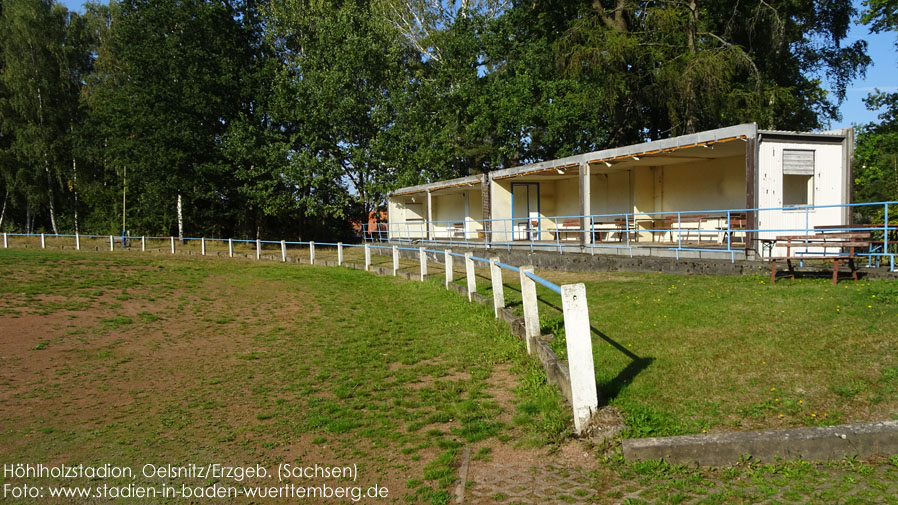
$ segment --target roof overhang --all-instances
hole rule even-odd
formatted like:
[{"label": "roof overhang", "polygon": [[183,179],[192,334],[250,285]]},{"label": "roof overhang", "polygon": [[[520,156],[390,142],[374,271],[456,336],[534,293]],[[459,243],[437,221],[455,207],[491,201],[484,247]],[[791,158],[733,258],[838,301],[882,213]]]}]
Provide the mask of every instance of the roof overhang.
[{"label": "roof overhang", "polygon": [[[756,138],[758,133],[757,125],[752,123],[712,130],[639,144],[609,149],[543,162],[491,172],[491,179],[498,180],[529,175],[534,175],[561,170],[579,170],[580,164],[604,165],[609,169],[614,166],[621,169],[636,165],[654,165],[665,164],[662,158],[672,153],[695,148],[710,148],[717,145],[740,140],[745,141]],[[715,156],[696,156],[690,158],[708,159]],[[687,157],[681,156],[679,161],[688,161]],[[622,162],[627,162],[628,166],[621,166]]]},{"label": "roof overhang", "polygon": [[433,193],[442,190],[461,188],[467,188],[482,185],[482,176],[477,175],[459,178],[408,187],[399,189],[387,195],[391,197],[419,194],[429,192]]}]

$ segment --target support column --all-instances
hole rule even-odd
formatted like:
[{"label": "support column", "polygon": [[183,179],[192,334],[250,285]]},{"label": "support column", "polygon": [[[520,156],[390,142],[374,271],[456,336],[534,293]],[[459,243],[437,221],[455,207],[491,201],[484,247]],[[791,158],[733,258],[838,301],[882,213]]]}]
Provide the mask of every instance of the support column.
[{"label": "support column", "polygon": [[453,257],[451,253],[451,249],[446,249],[444,252],[445,280],[445,286],[447,290],[450,288],[450,285],[453,281],[454,272],[453,271]]},{"label": "support column", "polygon": [[538,311],[538,302],[536,292],[536,283],[525,274],[528,272],[532,274],[534,270],[533,266],[520,267],[520,277],[522,297],[522,301],[525,323],[525,338],[528,354],[532,353],[531,344],[531,339],[537,339],[541,334]]},{"label": "support column", "polygon": [[338,261],[338,266],[342,266],[343,264],[343,243],[338,241],[337,245]]},{"label": "support column", "polygon": [[426,280],[428,274],[427,263],[427,256],[424,247],[419,247],[420,276],[420,281],[423,282]]},{"label": "support column", "polygon": [[392,248],[393,273],[393,276],[397,276],[399,269],[399,253],[398,248],[395,244]]},{"label": "support column", "polygon": [[591,172],[589,162],[584,162],[579,165],[580,211],[581,216],[580,221],[580,227],[581,231],[579,239],[579,243],[582,248],[592,243],[592,235],[591,231],[592,227],[591,219],[588,217],[591,213]]},{"label": "support column", "polygon": [[499,261],[499,257],[491,257],[490,261],[491,279],[493,295],[495,317],[499,319],[499,313],[500,309],[505,307],[504,292],[504,288],[502,278],[502,268],[498,265]]},{"label": "support column", "polygon": [[433,240],[433,223],[432,200],[432,195],[429,189],[426,192],[426,208],[427,206],[426,215],[426,240]]},{"label": "support column", "polygon": [[365,267],[365,271],[370,271],[371,261],[371,253],[369,244],[365,243],[367,244],[364,244],[364,255]]},{"label": "support column", "polygon": [[256,242],[256,254],[257,260],[260,260],[261,256],[261,243],[260,239],[257,239]]},{"label": "support column", "polygon": [[282,262],[286,262],[286,245],[285,240],[281,240],[281,246],[282,258]]},{"label": "support column", "polygon": [[314,241],[310,241],[310,264],[314,265],[315,261],[315,245]]},{"label": "support column", "polygon": [[230,237],[228,240],[229,256],[231,259],[233,256],[233,241]]},{"label": "support column", "polygon": [[594,362],[585,284],[578,284],[561,286],[561,290],[571,386],[571,391],[574,422],[577,433],[583,433],[588,426],[591,416],[598,408],[598,399],[596,387]]},{"label": "support column", "polygon": [[465,262],[467,285],[467,293],[469,301],[473,301],[473,295],[476,291],[476,277],[473,257],[473,253],[467,252],[469,253],[465,253]]}]

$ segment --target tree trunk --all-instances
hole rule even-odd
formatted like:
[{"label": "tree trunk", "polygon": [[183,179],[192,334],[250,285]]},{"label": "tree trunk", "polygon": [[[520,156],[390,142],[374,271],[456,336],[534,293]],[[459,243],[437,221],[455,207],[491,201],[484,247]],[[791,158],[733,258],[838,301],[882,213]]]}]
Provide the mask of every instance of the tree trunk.
[{"label": "tree trunk", "polygon": [[182,245],[184,244],[183,225],[182,210],[182,200],[180,192],[177,198],[177,210],[178,230],[178,234],[179,240]]},{"label": "tree trunk", "polygon": [[76,235],[80,234],[79,233],[79,217],[78,212],[79,196],[78,192],[77,171],[77,166],[75,157],[73,155],[72,159],[73,171],[73,178],[72,189],[74,196],[74,230]]},{"label": "tree trunk", "polygon": [[2,226],[5,215],[5,211],[7,204],[9,192],[9,188],[7,186],[5,193],[4,199],[2,207],[2,210],[0,210],[0,230],[2,230]]},{"label": "tree trunk", "polygon": [[[47,177],[48,185],[48,199],[50,218],[52,230],[54,234],[58,234],[58,232],[55,220],[55,214],[54,197],[52,176],[50,171],[49,158],[46,145],[44,148],[43,156],[44,160],[44,169]],[[37,87],[37,95],[39,107],[39,124],[41,132],[43,133],[43,118],[42,97],[41,88]]]}]

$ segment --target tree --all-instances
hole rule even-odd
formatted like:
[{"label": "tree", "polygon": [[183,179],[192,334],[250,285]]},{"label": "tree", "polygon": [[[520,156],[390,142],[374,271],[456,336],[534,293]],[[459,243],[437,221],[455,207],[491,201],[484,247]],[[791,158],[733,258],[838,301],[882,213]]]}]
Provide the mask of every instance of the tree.
[{"label": "tree", "polygon": [[[888,93],[877,90],[864,100],[869,110],[880,110],[878,123],[869,123],[858,128],[857,144],[855,164],[855,184],[854,199],[860,202],[891,201],[898,199],[898,93]],[[877,33],[898,31],[898,0],[868,0],[863,3],[866,8],[862,18],[863,22],[870,25],[871,32]],[[873,209],[864,216],[865,219],[883,220],[884,209]]]}]

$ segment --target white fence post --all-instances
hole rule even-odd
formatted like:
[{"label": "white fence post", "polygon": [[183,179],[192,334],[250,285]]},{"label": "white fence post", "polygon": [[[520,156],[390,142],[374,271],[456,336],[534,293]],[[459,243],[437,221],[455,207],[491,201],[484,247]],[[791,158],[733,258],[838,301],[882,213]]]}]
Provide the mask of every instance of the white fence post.
[{"label": "white fence post", "polygon": [[76,232],[75,236],[75,240],[76,250],[79,250],[80,252],[80,237],[79,233]]},{"label": "white fence post", "polygon": [[393,270],[393,276],[397,276],[399,269],[399,253],[398,248],[395,244],[392,248]]},{"label": "white fence post", "polygon": [[204,256],[206,255],[206,250],[205,239],[203,236],[201,239],[201,255]]},{"label": "white fence post", "polygon": [[420,281],[423,282],[426,280],[428,273],[427,256],[424,247],[419,247],[420,274]]},{"label": "white fence post", "polygon": [[338,266],[342,266],[343,264],[343,245],[342,241],[337,243],[338,261]]},{"label": "white fence post", "polygon": [[371,252],[368,244],[364,244],[365,269],[365,271],[369,271],[370,270],[371,260]]},{"label": "white fence post", "polygon": [[8,248],[8,240],[7,233],[4,232],[3,235],[3,242],[4,248]]},{"label": "white fence post", "polygon": [[45,244],[45,234],[43,233],[42,232],[40,236],[41,238],[41,247],[42,249],[46,247]]},{"label": "white fence post", "polygon": [[575,429],[578,433],[582,433],[588,426],[592,413],[598,409],[598,402],[590,327],[585,285],[580,283],[561,286],[564,319],[571,385],[571,391]]},{"label": "white fence post", "polygon": [[444,252],[445,280],[445,286],[447,290],[450,288],[450,284],[452,283],[454,274],[453,269],[453,258],[451,249],[446,249]]},{"label": "white fence post", "polygon": [[491,279],[494,303],[494,307],[495,317],[498,318],[500,309],[505,307],[503,280],[502,282],[502,268],[498,265],[499,259],[498,257],[492,257],[490,260]]},{"label": "white fence post", "polygon": [[171,254],[175,254],[175,241],[173,236],[170,237],[171,245]]},{"label": "white fence post", "polygon": [[282,260],[284,262],[286,262],[286,245],[285,240],[281,240],[281,244]]},{"label": "white fence post", "polygon": [[538,305],[535,282],[526,275],[527,272],[533,273],[534,269],[532,266],[520,267],[520,277],[521,283],[522,301],[525,323],[525,338],[528,354],[531,353],[531,339],[538,338],[541,334],[538,311]]},{"label": "white fence post", "polygon": [[261,260],[261,243],[260,239],[257,238],[256,243],[256,254],[257,260]]},{"label": "white fence post", "polygon": [[229,257],[233,258],[233,243],[232,238],[230,238],[228,239]]},{"label": "white fence post", "polygon": [[310,247],[310,264],[314,265],[315,261],[315,245],[314,241],[309,241]]},{"label": "white fence post", "polygon": [[109,237],[110,251],[114,251],[114,238],[111,234]]},{"label": "white fence post", "polygon": [[467,279],[467,293],[469,301],[473,301],[473,295],[476,291],[476,277],[473,257],[473,253],[469,252],[465,254],[465,264]]},{"label": "white fence post", "polygon": [[146,238],[147,237],[143,236],[141,238],[141,251],[144,252],[145,252],[146,248]]}]

